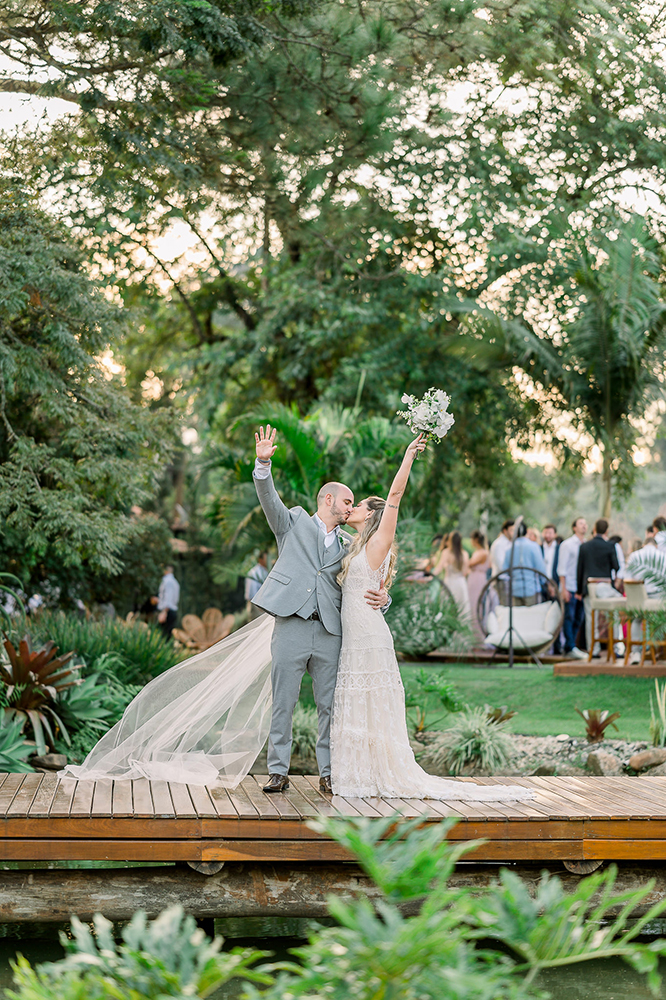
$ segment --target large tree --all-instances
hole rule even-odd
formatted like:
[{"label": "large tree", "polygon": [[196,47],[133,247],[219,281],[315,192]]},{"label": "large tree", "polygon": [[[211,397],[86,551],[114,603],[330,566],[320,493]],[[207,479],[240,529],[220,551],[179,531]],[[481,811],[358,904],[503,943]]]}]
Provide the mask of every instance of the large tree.
[{"label": "large tree", "polygon": [[613,486],[625,496],[631,492],[637,472],[632,455],[646,427],[642,426],[650,403],[663,400],[666,393],[666,306],[660,285],[661,264],[656,243],[642,218],[636,216],[626,222],[619,218],[607,232],[570,232],[560,242],[549,296],[540,302],[533,294],[528,314],[517,311],[512,319],[487,312],[468,317],[469,327],[480,339],[465,338],[464,352],[487,366],[520,368],[542,413],[542,424],[549,427],[547,443],[557,453],[571,452],[570,429],[579,436],[574,448],[579,460],[590,458],[597,447],[602,460],[600,514],[610,518]]},{"label": "large tree", "polygon": [[[127,299],[143,298],[147,326],[130,346],[130,381],[137,387],[149,371],[177,396],[192,388],[204,415],[225,430],[234,414],[267,396],[285,403],[329,397],[352,405],[363,381],[362,402],[373,411],[390,412],[403,388],[418,392],[434,382],[459,390],[457,437],[452,435],[460,472],[485,487],[487,469],[508,464],[507,439],[525,432],[510,372],[476,372],[453,353],[461,315],[478,300],[489,306],[521,293],[528,270],[542,300],[549,293],[562,218],[598,222],[627,189],[663,183],[666,91],[658,20],[634,3],[501,1],[490,7],[478,0],[457,4],[428,0],[376,0],[372,4],[319,0],[308,5],[241,2],[136,4],[129,18],[120,3],[20,7],[5,0],[4,52],[18,70],[7,69],[5,88],[59,94],[72,103],[73,114],[19,153],[61,197],[72,224],[125,274]],[[174,230],[189,240],[190,258],[163,250],[162,236]]]},{"label": "large tree", "polygon": [[120,329],[119,311],[87,273],[84,252],[61,225],[36,207],[17,182],[1,181],[0,190],[0,563],[28,584],[75,585],[82,572],[112,574],[121,569],[117,554],[132,536],[131,507],[149,498],[169,448],[166,425],[130,400],[122,383],[103,363],[104,354]]}]

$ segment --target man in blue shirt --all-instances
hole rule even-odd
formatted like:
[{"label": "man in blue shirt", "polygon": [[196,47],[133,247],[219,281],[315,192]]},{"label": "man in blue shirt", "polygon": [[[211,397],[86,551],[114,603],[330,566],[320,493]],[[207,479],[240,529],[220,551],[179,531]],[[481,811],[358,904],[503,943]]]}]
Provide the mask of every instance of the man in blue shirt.
[{"label": "man in blue shirt", "polygon": [[[531,606],[539,602],[544,578],[540,574],[546,574],[546,567],[540,546],[526,537],[526,529],[525,524],[521,523],[515,532],[515,542],[513,546],[513,564],[512,583],[513,605]],[[505,554],[503,569],[508,569],[512,560],[512,551],[510,547]]]}]

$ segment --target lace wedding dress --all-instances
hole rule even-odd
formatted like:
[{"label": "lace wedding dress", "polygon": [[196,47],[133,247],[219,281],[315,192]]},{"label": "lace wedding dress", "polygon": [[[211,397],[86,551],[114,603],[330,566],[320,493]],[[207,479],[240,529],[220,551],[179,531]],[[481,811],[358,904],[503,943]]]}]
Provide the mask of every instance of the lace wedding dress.
[{"label": "lace wedding dress", "polygon": [[390,631],[382,613],[371,608],[363,596],[367,588],[377,588],[386,572],[386,562],[376,571],[371,571],[364,548],[351,562],[342,587],[342,641],[331,727],[331,775],[334,794],[351,797],[424,798],[487,801],[513,801],[533,798],[532,791],[518,786],[486,786],[446,779],[428,774],[417,763],[409,742],[406,721],[404,691]]}]

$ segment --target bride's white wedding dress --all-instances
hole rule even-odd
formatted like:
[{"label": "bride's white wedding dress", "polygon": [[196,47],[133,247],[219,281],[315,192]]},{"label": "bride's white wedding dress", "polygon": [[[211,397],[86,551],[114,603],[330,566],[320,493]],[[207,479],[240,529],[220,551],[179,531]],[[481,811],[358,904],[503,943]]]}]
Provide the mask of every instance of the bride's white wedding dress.
[{"label": "bride's white wedding dress", "polygon": [[428,774],[417,763],[409,742],[406,720],[404,691],[391,633],[382,613],[367,604],[363,595],[370,588],[378,589],[386,573],[388,558],[376,572],[370,568],[364,547],[352,560],[342,587],[342,641],[331,726],[331,780],[334,794],[351,797],[426,798],[461,800],[508,801],[533,798],[530,790],[517,786],[488,786],[450,780]]},{"label": "bride's white wedding dress", "polygon": [[[59,775],[82,780],[145,778],[195,784],[218,784],[234,789],[247,774],[267,740],[271,710],[270,653],[273,619],[266,614],[213,646],[154,678],[131,702],[120,721],[93,747],[82,765],[69,765]],[[363,596],[368,587],[378,588],[384,569],[370,571],[364,550],[352,560],[343,588],[342,613],[343,638],[331,734],[333,792],[343,795],[505,801],[532,798],[530,790],[514,786],[482,786],[467,782],[456,782],[429,775],[415,761],[407,735],[404,692],[390,632],[381,612],[370,608]]]}]

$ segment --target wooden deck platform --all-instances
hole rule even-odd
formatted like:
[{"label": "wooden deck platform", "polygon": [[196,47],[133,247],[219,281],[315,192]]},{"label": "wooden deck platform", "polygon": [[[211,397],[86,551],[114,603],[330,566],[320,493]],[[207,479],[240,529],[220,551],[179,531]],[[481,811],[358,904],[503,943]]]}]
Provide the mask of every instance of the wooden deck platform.
[{"label": "wooden deck platform", "polygon": [[265,795],[261,790],[261,777],[247,777],[235,791],[147,780],[86,782],[40,774],[0,774],[0,860],[55,860],[333,862],[349,859],[340,846],[308,828],[307,821],[315,816],[387,816],[399,811],[406,817],[421,816],[429,823],[451,816],[459,820],[449,836],[454,840],[485,839],[472,856],[476,861],[639,860],[666,860],[666,777],[547,777],[479,779],[486,783],[517,783],[535,790],[533,802],[498,805],[457,801],[349,799],[321,795],[316,777],[292,777],[288,793]]},{"label": "wooden deck platform", "polygon": [[655,678],[666,677],[666,662],[658,661],[654,665],[647,657],[643,666],[635,665],[625,665],[621,659],[614,665],[604,659],[559,661],[553,664],[553,675],[558,676],[605,676]]}]

